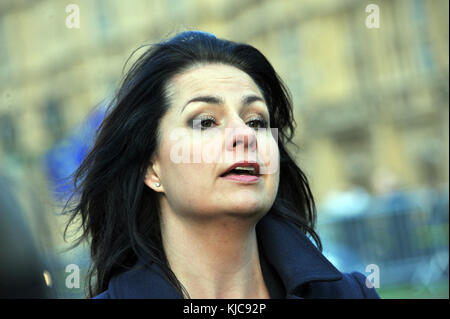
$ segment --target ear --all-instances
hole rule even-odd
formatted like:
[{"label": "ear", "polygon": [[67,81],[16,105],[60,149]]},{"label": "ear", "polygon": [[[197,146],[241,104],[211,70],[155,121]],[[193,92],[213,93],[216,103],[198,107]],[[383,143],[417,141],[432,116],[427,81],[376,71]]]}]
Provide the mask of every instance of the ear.
[{"label": "ear", "polygon": [[144,180],[145,184],[152,189],[157,192],[164,192],[164,190],[163,186],[159,177],[160,167],[159,169],[159,165],[156,161],[155,163],[150,163],[150,165],[148,166]]}]

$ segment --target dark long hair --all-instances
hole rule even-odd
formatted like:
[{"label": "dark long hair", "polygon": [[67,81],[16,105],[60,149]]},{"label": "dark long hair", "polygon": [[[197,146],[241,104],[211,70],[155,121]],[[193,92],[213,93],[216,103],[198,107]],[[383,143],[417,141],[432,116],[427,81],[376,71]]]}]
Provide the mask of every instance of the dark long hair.
[{"label": "dark long hair", "polygon": [[107,289],[108,283],[113,276],[130,268],[141,260],[159,265],[167,279],[181,294],[188,295],[170,268],[162,244],[158,194],[144,184],[144,177],[151,158],[158,151],[159,139],[158,134],[160,121],[169,107],[166,88],[172,77],[197,64],[210,63],[221,63],[235,67],[247,73],[260,88],[268,105],[272,127],[278,128],[278,143],[280,154],[280,181],[277,195],[269,214],[296,225],[307,235],[312,237],[318,248],[322,250],[320,239],[314,230],[316,215],[314,200],[306,176],[295,162],[285,146],[292,142],[295,127],[290,94],[268,60],[254,47],[217,38],[213,35],[205,32],[191,31],[181,33],[170,39],[153,45],[136,61],[127,73],[98,132],[94,145],[74,175],[75,190],[64,211],[70,217],[63,236],[67,237],[67,228],[76,221],[80,222],[81,235],[76,241],[76,245],[87,239],[91,249],[91,266],[88,273],[88,296],[92,297]]}]

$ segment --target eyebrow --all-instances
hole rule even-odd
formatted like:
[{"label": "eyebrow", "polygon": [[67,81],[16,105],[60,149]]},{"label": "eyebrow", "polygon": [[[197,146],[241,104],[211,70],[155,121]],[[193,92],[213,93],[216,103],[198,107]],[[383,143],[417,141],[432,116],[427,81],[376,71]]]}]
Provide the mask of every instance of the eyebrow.
[{"label": "eyebrow", "polygon": [[[205,96],[200,96],[190,99],[183,107],[181,111],[182,113],[184,109],[185,109],[187,105],[193,102],[204,102],[204,103],[221,105],[225,104],[222,98],[221,98],[217,96],[207,95]],[[241,102],[243,106],[246,106],[251,104],[254,102],[259,101],[265,103],[264,99],[256,95],[247,95],[249,96],[244,96]]]}]

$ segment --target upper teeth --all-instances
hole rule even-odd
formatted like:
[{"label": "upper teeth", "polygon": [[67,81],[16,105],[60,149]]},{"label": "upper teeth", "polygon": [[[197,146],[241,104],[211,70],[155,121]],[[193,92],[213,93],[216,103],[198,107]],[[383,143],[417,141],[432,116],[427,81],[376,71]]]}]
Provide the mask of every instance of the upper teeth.
[{"label": "upper teeth", "polygon": [[238,166],[234,168],[237,170],[242,170],[251,171],[255,171],[255,168],[253,167],[245,166],[247,167]]}]

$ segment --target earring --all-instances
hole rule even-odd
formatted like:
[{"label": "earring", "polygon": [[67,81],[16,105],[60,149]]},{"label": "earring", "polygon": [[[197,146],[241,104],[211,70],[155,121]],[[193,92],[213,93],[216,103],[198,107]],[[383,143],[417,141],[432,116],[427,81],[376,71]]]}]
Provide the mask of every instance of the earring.
[{"label": "earring", "polygon": [[162,185],[158,182],[156,183],[155,184],[156,187],[160,187]]}]

